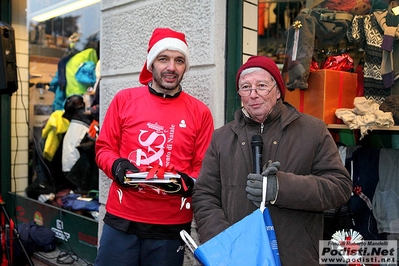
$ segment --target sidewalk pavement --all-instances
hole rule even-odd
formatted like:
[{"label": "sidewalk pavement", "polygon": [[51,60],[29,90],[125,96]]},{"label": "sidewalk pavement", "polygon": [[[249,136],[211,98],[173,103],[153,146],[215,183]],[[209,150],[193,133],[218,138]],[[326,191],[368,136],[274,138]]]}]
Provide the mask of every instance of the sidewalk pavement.
[{"label": "sidewalk pavement", "polygon": [[54,251],[50,252],[35,252],[31,257],[31,259],[34,264],[34,266],[56,266],[61,265],[82,266],[92,266],[93,264],[84,260],[83,259],[76,256],[77,255],[70,254],[57,248]]}]

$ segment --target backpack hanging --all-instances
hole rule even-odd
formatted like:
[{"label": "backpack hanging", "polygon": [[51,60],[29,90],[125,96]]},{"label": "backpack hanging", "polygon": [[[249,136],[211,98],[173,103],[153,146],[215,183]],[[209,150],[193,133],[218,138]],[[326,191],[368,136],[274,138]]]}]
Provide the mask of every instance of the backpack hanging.
[{"label": "backpack hanging", "polygon": [[345,11],[331,10],[327,8],[314,8],[325,1],[319,0],[308,3],[306,8],[302,9],[295,19],[293,24],[289,28],[286,33],[287,37],[287,50],[282,73],[286,82],[286,86],[288,90],[301,89],[307,89],[308,85],[307,80],[309,76],[309,72],[314,52],[314,44],[316,38],[325,44],[335,45],[345,38],[349,27],[353,18],[353,15]]}]

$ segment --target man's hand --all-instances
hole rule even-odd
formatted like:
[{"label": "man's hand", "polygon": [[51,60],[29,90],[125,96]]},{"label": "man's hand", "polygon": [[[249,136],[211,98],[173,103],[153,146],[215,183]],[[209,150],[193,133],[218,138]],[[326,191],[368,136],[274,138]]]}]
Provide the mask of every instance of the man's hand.
[{"label": "man's hand", "polygon": [[194,186],[194,179],[187,175],[187,174],[177,171],[177,172],[180,176],[180,179],[179,177],[178,181],[181,186],[180,190],[177,192],[179,193],[186,197],[188,197],[192,195],[192,191]]},{"label": "man's hand", "polygon": [[123,186],[130,186],[127,184],[125,184],[125,175],[128,170],[134,173],[140,172],[139,169],[128,160],[124,158],[120,158],[116,160],[115,160],[112,167],[112,173],[116,182]]},{"label": "man's hand", "polygon": [[261,174],[254,174],[250,173],[247,177],[247,188],[246,186],[247,198],[250,200],[258,207],[259,207],[262,200],[263,177]]},{"label": "man's hand", "polygon": [[268,163],[263,166],[263,170],[262,175],[264,176],[268,176],[268,177],[272,175],[276,175],[276,174],[280,168],[280,162],[276,161],[277,162],[273,162],[270,160],[269,159]]},{"label": "man's hand", "polygon": [[250,173],[247,177],[247,185],[246,190],[247,194],[247,198],[253,202],[258,208],[262,200],[263,180],[263,175],[268,177],[267,181],[266,202],[269,202],[275,200],[277,193],[277,179],[276,174],[280,167],[280,162],[272,162],[270,161],[263,167],[264,171],[260,174],[254,174]]}]

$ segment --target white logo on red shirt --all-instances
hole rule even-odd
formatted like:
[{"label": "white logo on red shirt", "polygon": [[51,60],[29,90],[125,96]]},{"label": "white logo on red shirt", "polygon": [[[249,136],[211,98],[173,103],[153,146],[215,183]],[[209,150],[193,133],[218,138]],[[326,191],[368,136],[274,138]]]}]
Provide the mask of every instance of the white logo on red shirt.
[{"label": "white logo on red shirt", "polygon": [[165,131],[165,127],[160,125],[157,123],[147,123],[148,130],[140,130],[138,141],[142,148],[139,148],[131,152],[128,157],[129,160],[139,166],[143,165],[158,164],[161,166],[165,166],[167,167],[170,163],[170,159],[172,151],[175,131],[175,124],[170,125],[169,129]]}]

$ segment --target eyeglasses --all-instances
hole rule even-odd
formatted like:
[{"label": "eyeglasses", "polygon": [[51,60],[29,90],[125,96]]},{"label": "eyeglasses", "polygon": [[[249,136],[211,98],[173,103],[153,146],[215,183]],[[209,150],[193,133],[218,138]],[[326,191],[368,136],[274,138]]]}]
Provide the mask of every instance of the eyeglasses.
[{"label": "eyeglasses", "polygon": [[251,95],[252,91],[255,90],[258,95],[263,96],[267,96],[273,89],[276,85],[276,82],[269,90],[268,88],[269,86],[265,84],[260,84],[257,88],[253,89],[252,88],[252,87],[248,85],[244,85],[243,87],[239,89],[237,93],[241,96],[243,97],[247,97]]}]

